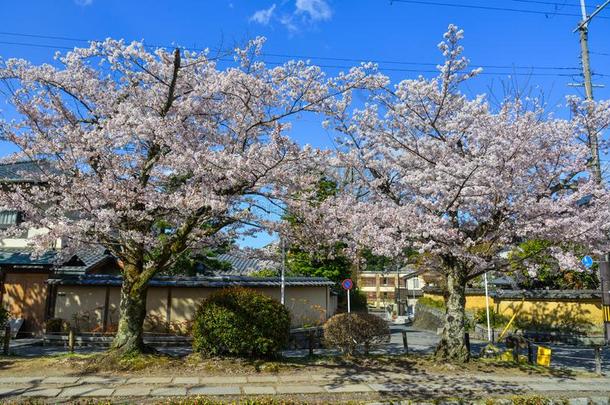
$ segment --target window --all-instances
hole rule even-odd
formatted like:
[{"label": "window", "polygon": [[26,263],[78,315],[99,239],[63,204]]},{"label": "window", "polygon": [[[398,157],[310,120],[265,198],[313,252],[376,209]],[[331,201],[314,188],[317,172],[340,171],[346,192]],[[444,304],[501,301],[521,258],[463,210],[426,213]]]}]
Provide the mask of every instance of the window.
[{"label": "window", "polygon": [[413,289],[419,289],[420,287],[419,278],[414,278],[413,281]]},{"label": "window", "polygon": [[21,222],[21,213],[14,211],[0,211],[0,229],[6,229],[12,226],[17,225]]},{"label": "window", "polygon": [[387,286],[387,277],[383,277],[383,285],[386,286]]}]

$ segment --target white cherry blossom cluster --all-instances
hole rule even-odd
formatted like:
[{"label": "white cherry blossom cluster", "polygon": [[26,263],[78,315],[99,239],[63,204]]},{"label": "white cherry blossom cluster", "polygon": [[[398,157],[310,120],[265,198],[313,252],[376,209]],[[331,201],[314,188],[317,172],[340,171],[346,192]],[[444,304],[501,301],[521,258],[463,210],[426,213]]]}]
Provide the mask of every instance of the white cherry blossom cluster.
[{"label": "white cherry blossom cluster", "polygon": [[[295,236],[312,242],[314,247],[329,241],[341,241],[348,244],[352,252],[365,248],[390,257],[401,257],[409,249],[439,257],[444,264],[457,264],[471,277],[489,270],[502,270],[506,264],[502,253],[529,239],[548,240],[556,247],[568,244],[586,247],[592,255],[607,250],[610,224],[610,198],[606,185],[596,183],[590,172],[590,154],[587,143],[580,141],[587,130],[600,131],[610,123],[610,106],[607,102],[585,103],[573,99],[567,100],[576,113],[571,121],[550,115],[530,100],[508,99],[498,108],[493,108],[484,96],[469,98],[460,92],[460,83],[475,75],[479,70],[469,71],[459,43],[463,32],[451,25],[439,47],[446,60],[437,77],[408,80],[374,91],[363,108],[330,117],[325,124],[340,133],[340,150],[330,161],[327,176],[334,176],[341,191],[318,204],[292,202],[291,210],[301,221]],[[551,252],[563,269],[578,266],[574,256],[556,248]]]}]

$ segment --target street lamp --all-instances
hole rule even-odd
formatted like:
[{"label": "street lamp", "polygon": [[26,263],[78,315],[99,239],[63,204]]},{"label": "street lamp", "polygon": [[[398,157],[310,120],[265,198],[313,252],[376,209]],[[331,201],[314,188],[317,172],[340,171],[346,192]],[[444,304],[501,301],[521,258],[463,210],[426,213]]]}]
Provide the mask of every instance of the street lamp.
[{"label": "street lamp", "polygon": [[492,340],[491,324],[490,319],[489,300],[488,287],[488,283],[487,272],[485,272],[484,275],[484,285],[485,293],[486,309],[487,327],[488,341],[491,342]]}]

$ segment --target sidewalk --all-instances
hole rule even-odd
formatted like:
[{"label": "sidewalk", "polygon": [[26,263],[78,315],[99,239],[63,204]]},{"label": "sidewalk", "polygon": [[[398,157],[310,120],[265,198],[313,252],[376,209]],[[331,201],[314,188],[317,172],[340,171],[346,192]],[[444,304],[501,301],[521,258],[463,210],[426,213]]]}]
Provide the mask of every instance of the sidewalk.
[{"label": "sidewalk", "polygon": [[411,375],[391,373],[382,373],[378,375],[350,376],[328,374],[314,375],[302,374],[276,376],[271,374],[240,376],[186,377],[148,377],[126,378],[97,375],[58,377],[0,377],[0,399],[31,398],[35,397],[48,399],[109,398],[158,398],[192,396],[295,395],[370,394],[374,397],[395,396],[415,398],[478,398],[490,396],[531,395],[537,393],[569,396],[586,395],[602,399],[607,405],[610,394],[610,378],[581,378],[567,379],[532,376],[506,377],[479,375],[453,377],[445,375]]}]

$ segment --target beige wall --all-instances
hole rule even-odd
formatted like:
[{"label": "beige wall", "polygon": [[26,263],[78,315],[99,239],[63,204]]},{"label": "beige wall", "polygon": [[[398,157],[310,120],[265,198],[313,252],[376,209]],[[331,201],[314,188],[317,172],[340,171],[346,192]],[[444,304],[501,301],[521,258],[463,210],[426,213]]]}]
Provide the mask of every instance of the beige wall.
[{"label": "beige wall", "polygon": [[[326,319],[334,314],[334,310],[331,310],[330,303],[330,299],[327,287],[291,287],[286,289],[286,297],[285,304],[291,313],[293,326],[297,327],[302,326],[310,326],[323,323]],[[279,288],[260,288],[259,291],[280,301],[280,292]]]},{"label": "beige wall", "polygon": [[5,275],[4,283],[0,285],[2,289],[2,301],[0,304],[7,309],[11,317],[25,319],[21,331],[34,333],[38,334],[42,331],[44,324],[47,292],[48,290],[46,282],[48,278],[48,274],[44,273],[10,272]]},{"label": "beige wall", "polygon": [[[22,235],[26,237],[19,237],[0,239],[0,247],[7,248],[26,248],[30,247],[31,239],[36,236],[48,233],[48,229],[44,228],[31,228],[27,230],[27,235]],[[58,238],[55,243],[55,248],[60,249],[62,246],[62,240]]]},{"label": "beige wall", "polygon": [[[216,288],[198,288],[172,287],[168,295],[169,287],[151,287],[148,292],[147,301],[147,319],[145,327],[149,330],[156,330],[160,332],[167,327],[168,298],[171,294],[170,311],[171,328],[186,331],[189,327],[189,323],[192,319],[198,304],[213,292]],[[72,322],[78,317],[82,326],[87,326],[87,330],[99,330],[103,324],[104,306],[107,286],[58,286],[55,308],[55,316]],[[286,291],[286,305],[291,313],[293,327],[312,325],[321,323],[334,314],[336,309],[336,299],[331,298],[328,287],[288,287]],[[120,299],[120,289],[112,286],[109,291],[109,318],[108,323],[110,332],[118,321],[118,306]],[[255,288],[254,289],[279,301],[280,297],[280,288]],[[91,320],[89,325],[84,320]]]},{"label": "beige wall", "polygon": [[106,287],[84,286],[72,286],[68,289],[58,288],[55,305],[55,317],[69,321],[71,325],[79,328],[79,330],[93,330],[100,327],[103,322],[103,318],[106,293]]}]

